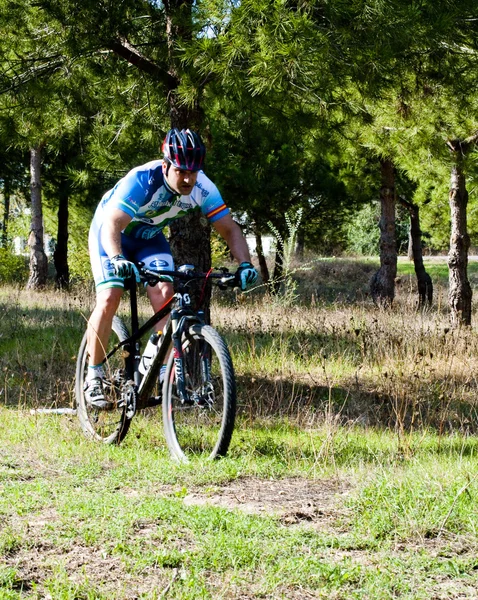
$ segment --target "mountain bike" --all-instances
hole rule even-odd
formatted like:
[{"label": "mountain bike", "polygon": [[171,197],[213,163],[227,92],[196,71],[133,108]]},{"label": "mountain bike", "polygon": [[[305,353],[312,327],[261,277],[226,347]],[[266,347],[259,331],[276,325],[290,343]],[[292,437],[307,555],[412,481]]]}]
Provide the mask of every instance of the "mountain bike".
[{"label": "mountain bike", "polygon": [[[204,311],[193,308],[189,288],[193,281],[203,280],[203,294],[208,281],[214,282],[222,289],[236,286],[235,275],[224,269],[201,274],[191,265],[184,265],[173,271],[151,271],[138,264],[141,282],[147,285],[155,285],[160,281],[175,281],[175,293],[156,314],[140,326],[138,313],[136,280],[130,277],[124,283],[129,292],[131,323],[131,335],[123,321],[116,315],[113,320],[112,333],[104,362],[106,376],[104,382],[105,397],[108,401],[109,410],[94,408],[85,401],[84,388],[88,359],[86,332],[77,357],[75,394],[79,421],[85,434],[93,439],[109,444],[121,442],[127,434],[132,420],[138,411],[162,404],[163,427],[167,444],[173,458],[179,461],[186,461],[193,456],[204,456],[212,459],[226,454],[233,432],[236,409],[236,387],[233,365],[226,343],[216,330],[205,322]],[[151,334],[152,328],[169,313],[169,317],[160,338],[153,358],[144,373],[140,372],[142,339]]]}]

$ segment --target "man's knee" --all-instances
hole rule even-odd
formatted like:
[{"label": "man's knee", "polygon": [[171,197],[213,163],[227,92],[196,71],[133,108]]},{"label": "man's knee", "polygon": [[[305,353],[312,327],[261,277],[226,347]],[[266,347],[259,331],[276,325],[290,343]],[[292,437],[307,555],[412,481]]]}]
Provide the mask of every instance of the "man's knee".
[{"label": "man's knee", "polygon": [[172,297],[174,293],[174,289],[171,283],[162,282],[151,288],[148,288],[148,296],[152,305],[154,310],[156,311],[168,300]]},{"label": "man's knee", "polygon": [[123,290],[119,288],[109,288],[111,289],[102,290],[97,296],[96,306],[96,310],[98,310],[105,314],[114,314],[118,307],[122,296]]}]

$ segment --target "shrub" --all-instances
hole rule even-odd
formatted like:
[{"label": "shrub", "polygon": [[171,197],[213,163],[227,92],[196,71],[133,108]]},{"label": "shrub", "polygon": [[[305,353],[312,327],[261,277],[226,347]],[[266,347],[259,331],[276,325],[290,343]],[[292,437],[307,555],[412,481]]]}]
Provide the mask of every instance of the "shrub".
[{"label": "shrub", "polygon": [[[363,206],[353,217],[347,227],[347,250],[349,254],[361,256],[379,256],[380,231],[379,227],[380,213],[380,205],[377,201]],[[397,244],[397,253],[406,254],[408,250],[409,216],[407,210],[397,204],[396,211],[395,233]]]},{"label": "shrub", "polygon": [[87,238],[86,236],[86,241],[70,240],[68,251],[68,263],[70,274],[70,278],[72,282],[80,282],[92,280],[92,274],[88,249]]},{"label": "shrub", "polygon": [[378,223],[380,216],[380,211],[378,203],[371,203],[366,205],[359,211],[355,215],[348,228],[347,233],[348,242],[347,245],[348,252],[352,254],[370,256],[379,254],[379,246],[380,232],[378,227]]},{"label": "shrub", "polygon": [[0,248],[0,283],[23,283],[27,281],[29,272],[28,269],[28,258],[22,255],[17,255],[9,248]]}]

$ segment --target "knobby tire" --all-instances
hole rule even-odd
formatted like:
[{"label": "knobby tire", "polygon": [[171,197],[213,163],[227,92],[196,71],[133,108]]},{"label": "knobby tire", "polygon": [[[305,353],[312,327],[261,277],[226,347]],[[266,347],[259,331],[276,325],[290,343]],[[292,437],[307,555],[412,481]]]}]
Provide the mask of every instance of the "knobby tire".
[{"label": "knobby tire", "polygon": [[[114,408],[110,410],[96,410],[86,403],[84,392],[84,385],[85,377],[88,366],[87,337],[86,332],[81,343],[77,360],[75,389],[77,412],[80,424],[86,436],[107,444],[119,444],[127,434],[131,420],[126,418],[126,408]],[[115,384],[109,388],[107,398],[112,400],[115,405],[120,398],[120,389],[124,376],[124,361],[123,352],[120,348],[105,366],[106,379],[110,381],[115,380]],[[112,325],[112,333],[109,344],[110,348],[129,337],[128,330],[119,317],[115,316]]]},{"label": "knobby tire", "polygon": [[176,385],[176,375],[173,349],[169,355],[163,385],[163,426],[168,447],[173,458],[181,462],[187,462],[191,457],[198,456],[214,459],[225,455],[229,447],[233,431],[236,411],[236,386],[233,365],[228,349],[223,339],[211,326],[197,324],[188,327],[182,336],[182,347],[184,355],[184,376],[189,397],[194,401],[189,404],[183,404],[178,395]]}]

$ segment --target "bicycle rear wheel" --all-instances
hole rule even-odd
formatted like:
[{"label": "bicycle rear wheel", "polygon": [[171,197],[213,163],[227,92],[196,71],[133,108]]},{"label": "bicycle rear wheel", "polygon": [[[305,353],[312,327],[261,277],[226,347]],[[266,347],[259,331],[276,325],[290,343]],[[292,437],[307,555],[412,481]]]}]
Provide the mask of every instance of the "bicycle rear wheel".
[{"label": "bicycle rear wheel", "polygon": [[195,455],[212,459],[225,455],[229,447],[233,431],[236,408],[236,386],[232,361],[225,342],[213,328],[207,325],[194,325],[182,334],[182,347],[184,358],[183,365],[188,401],[182,402],[178,395],[173,349],[168,359],[163,386],[163,423],[167,444],[172,455],[176,460],[186,462]]},{"label": "bicycle rear wheel", "polygon": [[[106,399],[110,401],[113,408],[109,410],[100,410],[91,406],[86,402],[84,394],[84,386],[88,364],[87,340],[85,332],[80,348],[77,360],[75,392],[78,418],[84,433],[89,437],[108,444],[120,443],[125,436],[129,428],[131,420],[126,418],[126,406],[121,406],[120,402],[121,396],[121,389],[124,383],[125,364],[123,351],[119,350],[109,360],[105,366],[105,378],[104,387]],[[112,332],[109,343],[108,351],[112,349],[115,345],[129,337],[128,330],[120,318],[115,316],[113,320]]]}]

